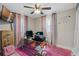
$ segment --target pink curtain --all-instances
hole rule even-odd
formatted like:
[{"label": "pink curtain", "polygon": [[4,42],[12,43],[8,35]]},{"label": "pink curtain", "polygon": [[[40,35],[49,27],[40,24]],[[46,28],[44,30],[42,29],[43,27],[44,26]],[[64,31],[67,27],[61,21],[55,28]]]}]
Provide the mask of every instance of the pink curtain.
[{"label": "pink curtain", "polygon": [[24,31],[25,33],[28,29],[28,16],[24,16]]},{"label": "pink curtain", "polygon": [[21,39],[21,28],[20,30],[21,26],[20,27],[21,19],[21,15],[20,14],[16,14],[16,47],[18,45]]},{"label": "pink curtain", "polygon": [[50,25],[51,31],[51,44],[56,45],[57,35],[57,14],[55,13],[52,14],[51,27]]},{"label": "pink curtain", "polygon": [[46,16],[42,16],[41,19],[41,29],[44,33],[46,36]]},{"label": "pink curtain", "polygon": [[25,16],[21,19],[21,15],[20,14],[16,14],[16,22],[15,20],[16,26],[16,46],[17,48],[20,44],[22,40],[21,40],[23,37],[25,33],[28,29],[28,18],[29,17]]}]

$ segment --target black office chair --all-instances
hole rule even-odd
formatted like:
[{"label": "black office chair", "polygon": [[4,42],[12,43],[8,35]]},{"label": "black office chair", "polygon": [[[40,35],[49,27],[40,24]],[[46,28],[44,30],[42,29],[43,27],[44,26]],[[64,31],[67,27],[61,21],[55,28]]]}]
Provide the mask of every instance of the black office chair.
[{"label": "black office chair", "polygon": [[33,37],[33,31],[26,31],[26,33],[25,34],[27,38]]},{"label": "black office chair", "polygon": [[27,44],[32,41],[33,35],[33,31],[31,30],[27,31],[26,31],[24,35],[24,44]]},{"label": "black office chair", "polygon": [[36,35],[44,35],[44,33],[42,32],[36,32]]},{"label": "black office chair", "polygon": [[44,32],[37,32],[33,40],[41,42],[45,41],[45,37],[43,33]]}]

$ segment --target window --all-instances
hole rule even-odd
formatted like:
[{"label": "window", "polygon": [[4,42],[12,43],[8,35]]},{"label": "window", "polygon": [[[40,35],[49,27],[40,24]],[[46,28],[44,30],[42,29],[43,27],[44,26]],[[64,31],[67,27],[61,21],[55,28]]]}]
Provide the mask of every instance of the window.
[{"label": "window", "polygon": [[24,16],[21,16],[21,33],[22,33],[21,35],[23,38],[24,34]]}]

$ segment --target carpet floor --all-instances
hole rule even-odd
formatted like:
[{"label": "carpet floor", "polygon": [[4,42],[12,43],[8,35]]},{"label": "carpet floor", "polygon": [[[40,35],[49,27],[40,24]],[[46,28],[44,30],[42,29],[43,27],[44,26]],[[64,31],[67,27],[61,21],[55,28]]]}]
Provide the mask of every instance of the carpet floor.
[{"label": "carpet floor", "polygon": [[[43,47],[42,55],[45,56],[71,56],[72,55],[72,51],[70,50],[59,47],[54,46],[50,45],[46,45],[44,49]],[[25,46],[24,48],[18,48],[16,49],[17,53],[18,53],[22,56],[35,56],[36,53],[38,53],[34,50],[30,48]],[[37,56],[37,55],[36,54],[36,56]]]}]

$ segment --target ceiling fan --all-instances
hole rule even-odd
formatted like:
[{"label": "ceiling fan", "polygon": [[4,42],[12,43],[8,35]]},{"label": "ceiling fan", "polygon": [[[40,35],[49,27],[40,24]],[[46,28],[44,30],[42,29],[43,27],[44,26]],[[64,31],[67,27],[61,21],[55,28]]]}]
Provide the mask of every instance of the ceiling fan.
[{"label": "ceiling fan", "polygon": [[33,5],[36,7],[27,6],[23,6],[26,8],[30,8],[34,10],[30,13],[33,14],[33,13],[40,14],[38,13],[43,14],[45,14],[41,11],[44,10],[51,10],[51,7],[42,7],[40,6],[42,5],[38,4]]}]

